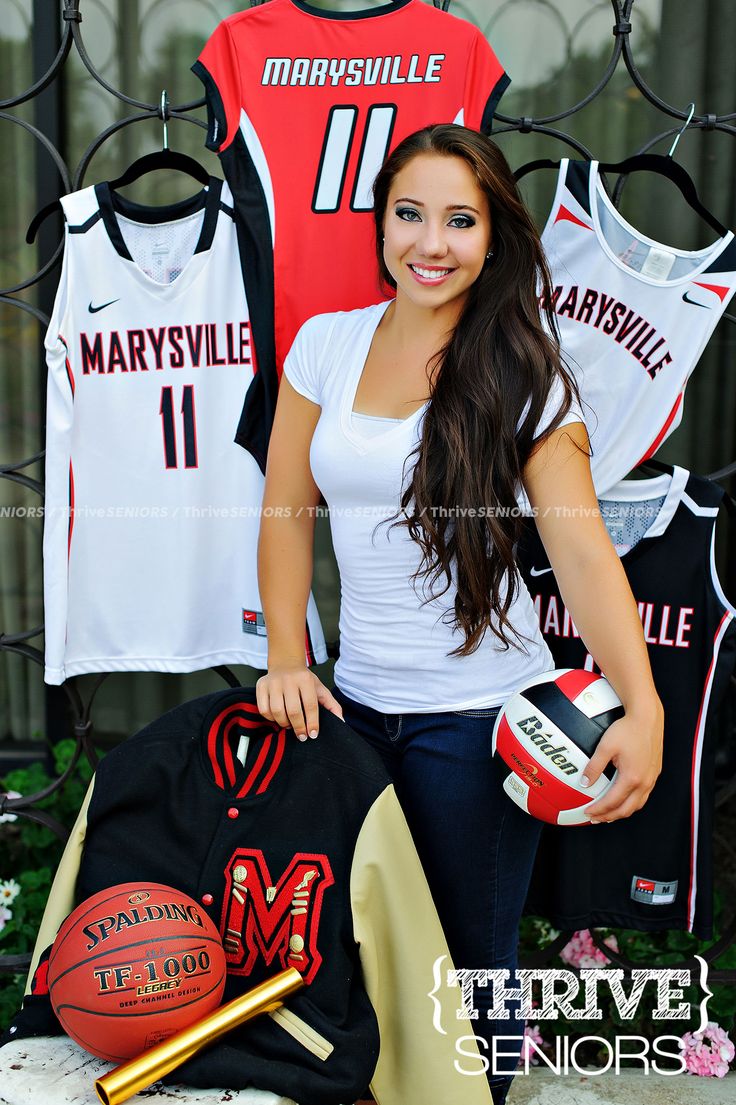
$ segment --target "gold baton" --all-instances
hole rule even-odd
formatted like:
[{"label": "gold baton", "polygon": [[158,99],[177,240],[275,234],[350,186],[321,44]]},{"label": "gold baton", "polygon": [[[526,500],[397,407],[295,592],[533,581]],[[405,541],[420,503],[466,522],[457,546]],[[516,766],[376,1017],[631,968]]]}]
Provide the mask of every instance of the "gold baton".
[{"label": "gold baton", "polygon": [[118,1105],[167,1074],[225,1033],[259,1014],[281,1008],[285,999],[304,985],[303,978],[295,968],[288,968],[214,1011],[192,1025],[182,1030],[111,1071],[95,1082],[96,1092],[103,1105]]}]

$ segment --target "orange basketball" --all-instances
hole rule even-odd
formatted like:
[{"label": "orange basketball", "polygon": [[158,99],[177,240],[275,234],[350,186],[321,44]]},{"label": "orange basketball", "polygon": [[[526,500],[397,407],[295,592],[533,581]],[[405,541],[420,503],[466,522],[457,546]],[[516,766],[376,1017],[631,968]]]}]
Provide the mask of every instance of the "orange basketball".
[{"label": "orange basketball", "polygon": [[97,893],[79,905],[62,924],[50,954],[48,979],[51,1004],[65,1032],[91,1054],[116,1062],[131,1058],[206,1015],[221,1004],[227,964],[218,929],[194,899],[171,887],[155,883],[124,883]]}]

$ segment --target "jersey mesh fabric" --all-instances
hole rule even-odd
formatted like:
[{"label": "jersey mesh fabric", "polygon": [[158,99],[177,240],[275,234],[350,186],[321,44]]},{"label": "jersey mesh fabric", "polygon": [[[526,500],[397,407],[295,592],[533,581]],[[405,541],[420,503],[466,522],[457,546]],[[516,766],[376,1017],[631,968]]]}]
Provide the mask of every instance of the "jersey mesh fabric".
[{"label": "jersey mesh fabric", "polygon": [[665,500],[665,496],[635,503],[630,503],[607,500],[599,500],[599,508],[610,537],[619,554],[630,551],[643,537],[650,528],[660,511]]},{"label": "jersey mesh fabric", "polygon": [[121,233],[127,247],[136,264],[158,284],[169,284],[177,279],[194,254],[201,232],[204,213],[199,212],[180,220],[153,225],[140,223],[118,216]]}]

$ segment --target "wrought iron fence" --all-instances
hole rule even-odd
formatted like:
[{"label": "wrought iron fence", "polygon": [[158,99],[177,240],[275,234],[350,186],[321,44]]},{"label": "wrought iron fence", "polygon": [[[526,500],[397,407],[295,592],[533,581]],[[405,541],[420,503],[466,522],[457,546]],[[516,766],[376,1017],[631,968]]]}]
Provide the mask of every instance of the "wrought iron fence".
[{"label": "wrought iron fence", "polygon": [[[27,89],[0,101],[0,122],[21,127],[48,153],[58,171],[62,194],[82,187],[93,158],[111,137],[141,121],[179,119],[204,129],[205,122],[192,113],[204,106],[204,98],[171,105],[165,95],[158,103],[145,102],[112,85],[95,65],[85,43],[83,13],[89,0],[60,0],[62,27],[60,45],[49,65]],[[495,135],[515,131],[523,134],[540,133],[570,146],[579,157],[592,158],[594,153],[559,125],[597,99],[623,64],[634,86],[648,102],[672,123],[633,152],[645,152],[687,127],[736,135],[736,112],[721,114],[689,111],[665,101],[648,84],[637,65],[631,38],[636,25],[636,0],[598,0],[595,9],[611,8],[613,45],[608,63],[594,86],[572,105],[549,115],[512,117],[500,112],[496,115]],[[59,82],[73,50],[99,88],[136,111],[112,123],[92,139],[75,168],[69,168],[56,145],[41,129],[12,111],[42,95],[55,82]],[[0,814],[11,813],[46,826],[63,840],[67,830],[37,804],[64,785],[83,754],[94,768],[97,760],[92,741],[92,712],[98,690],[108,676],[97,676],[84,697],[73,678],[63,685],[76,744],[74,756],[66,771],[43,791],[13,799],[0,794]],[[60,263],[64,239],[53,245],[37,271],[28,277],[0,290],[0,302],[34,317],[44,327],[49,324],[47,313],[18,295],[39,285]],[[0,633],[0,650],[16,653],[43,668],[43,652],[34,642],[44,631],[40,625],[13,634]],[[26,472],[44,456],[43,452],[0,466],[0,478],[27,487],[43,501],[43,483]],[[710,965],[736,941],[736,915],[731,918],[717,940],[698,950]],[[572,933],[563,932],[535,955],[527,958],[524,966],[540,966],[550,961],[567,942]],[[595,941],[608,958],[626,973],[646,965],[613,950],[594,934]],[[577,29],[566,24],[553,0],[534,0],[561,20],[570,54]],[[736,802],[736,778],[723,786],[716,795],[716,807],[723,808]],[[27,967],[30,956],[0,956],[0,971],[17,971]],[[505,0],[481,28],[490,38],[496,24],[514,0]],[[736,984],[736,970],[710,969],[709,981]],[[240,683],[228,668],[216,668],[217,672],[230,687]],[[720,479],[736,472],[736,461],[712,474]],[[626,178],[620,178],[613,192],[614,202],[619,203]],[[459,0],[452,9],[471,19],[473,13]],[[696,971],[695,959],[667,966]],[[447,10],[451,0],[434,0],[435,6]],[[42,35],[49,29],[36,26],[33,34]],[[727,323],[736,323],[736,316],[725,314]],[[253,6],[265,0],[252,0]]]}]

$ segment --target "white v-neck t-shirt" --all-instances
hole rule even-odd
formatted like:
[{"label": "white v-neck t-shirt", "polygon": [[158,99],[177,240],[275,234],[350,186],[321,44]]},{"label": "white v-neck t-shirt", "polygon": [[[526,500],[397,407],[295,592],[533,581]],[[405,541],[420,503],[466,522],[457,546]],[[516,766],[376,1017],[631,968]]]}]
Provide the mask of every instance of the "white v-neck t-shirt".
[{"label": "white v-neck t-shirt", "polygon": [[[462,657],[447,655],[465,639],[448,622],[454,610],[455,584],[440,598],[423,603],[428,594],[423,579],[414,584],[411,577],[421,562],[421,551],[404,526],[388,527],[400,504],[401,489],[412,473],[406,459],[419,442],[426,403],[404,420],[375,419],[367,430],[366,416],[353,413],[354,400],[375,330],[390,300],[364,309],[314,316],[302,326],[285,361],[284,372],[295,390],[322,408],[309,451],[312,474],[329,507],[332,538],[341,580],[340,651],[334,674],[336,685],[349,697],[384,713],[449,711],[501,705],[524,681],[555,666],[543,639],[531,598],[523,583],[509,613],[511,623],[520,635],[524,647],[503,650],[496,637],[487,631],[476,652]],[[560,407],[561,389],[552,392],[539,427],[540,433]],[[565,418],[565,423],[584,420],[577,406]]]}]

